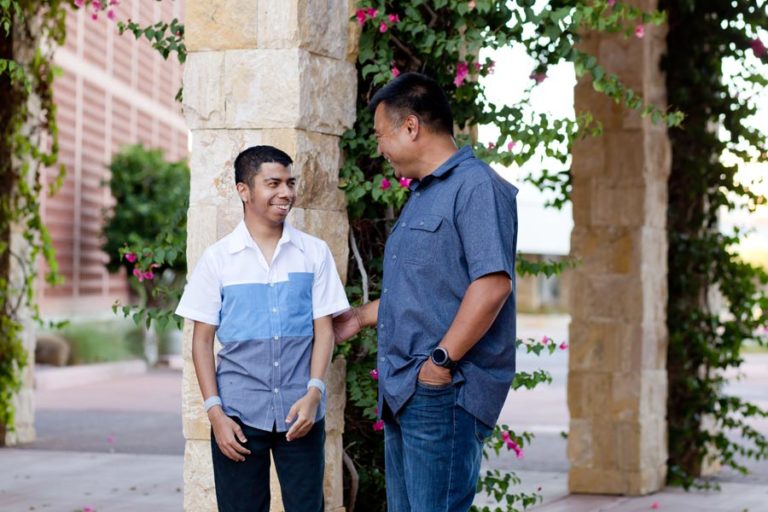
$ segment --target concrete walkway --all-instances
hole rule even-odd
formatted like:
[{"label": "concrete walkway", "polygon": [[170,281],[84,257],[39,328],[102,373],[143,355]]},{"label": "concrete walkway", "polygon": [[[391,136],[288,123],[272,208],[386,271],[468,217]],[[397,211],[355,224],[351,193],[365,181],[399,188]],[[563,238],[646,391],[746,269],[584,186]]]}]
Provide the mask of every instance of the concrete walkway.
[{"label": "concrete walkway", "polygon": [[[133,368],[93,369],[101,380],[91,380],[78,368],[77,376],[60,370],[41,370],[45,375],[36,394],[38,440],[32,444],[16,448],[0,448],[0,512],[54,511],[72,512],[90,509],[97,512],[151,510],[160,512],[182,510],[183,439],[180,414],[181,372],[174,370],[152,370],[148,372],[134,364]],[[591,495],[579,496],[568,495],[566,442],[560,435],[568,426],[565,385],[567,370],[567,352],[558,351],[552,356],[538,358],[520,354],[518,368],[545,368],[553,375],[553,385],[510,394],[499,421],[519,431],[526,430],[536,433],[535,443],[526,448],[524,458],[516,459],[509,451],[485,462],[485,467],[516,472],[522,481],[517,490],[542,493],[545,502],[531,509],[537,512],[646,511],[768,511],[768,463],[749,463],[754,475],[745,477],[724,471],[720,478],[722,492],[686,492],[676,489],[667,489],[654,495],[636,498]],[[728,390],[768,407],[768,354],[747,355],[743,379],[732,383]],[[567,317],[520,317],[520,336],[540,339],[544,333],[559,342],[567,338]],[[763,422],[754,425],[763,432],[768,432],[768,425]],[[476,505],[492,505],[485,500],[478,498]]]}]

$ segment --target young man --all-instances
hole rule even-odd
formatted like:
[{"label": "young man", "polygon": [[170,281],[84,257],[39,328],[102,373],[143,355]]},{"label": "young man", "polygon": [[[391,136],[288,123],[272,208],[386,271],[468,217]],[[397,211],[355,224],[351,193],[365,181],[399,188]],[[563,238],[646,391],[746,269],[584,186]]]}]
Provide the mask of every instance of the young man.
[{"label": "young man", "polygon": [[483,443],[493,429],[515,373],[515,304],[513,292],[517,229],[516,188],[499,177],[489,166],[476,158],[469,146],[458,150],[453,138],[453,119],[445,93],[433,80],[416,73],[404,73],[376,93],[371,102],[379,153],[391,163],[397,177],[413,178],[412,192],[386,242],[381,299],[338,316],[334,321],[338,341],[351,337],[363,326],[378,326],[379,407],[385,427],[385,460],[388,510],[392,512],[467,511],[471,506],[478,477]]},{"label": "young man", "polygon": [[[286,512],[315,512],[323,510],[325,379],[333,348],[332,315],[350,308],[327,243],[291,227],[285,220],[295,200],[295,178],[291,172],[292,161],[288,155],[272,146],[257,146],[244,150],[235,161],[235,182],[244,210],[244,218],[234,231],[205,250],[189,280],[176,313],[194,321],[192,357],[212,430],[212,451],[218,510],[268,512],[270,502],[269,479],[270,451],[274,457]],[[216,368],[213,354],[214,334],[222,344]]]}]

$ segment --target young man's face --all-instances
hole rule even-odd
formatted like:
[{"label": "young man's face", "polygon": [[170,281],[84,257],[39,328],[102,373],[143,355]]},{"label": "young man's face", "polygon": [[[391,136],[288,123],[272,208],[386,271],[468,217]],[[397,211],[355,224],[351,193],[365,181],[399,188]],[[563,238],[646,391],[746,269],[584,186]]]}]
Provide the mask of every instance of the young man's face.
[{"label": "young man's face", "polygon": [[378,151],[392,166],[397,176],[409,178],[415,176],[410,176],[408,171],[411,160],[410,153],[411,146],[413,142],[408,132],[407,122],[402,122],[399,127],[393,122],[384,103],[380,103],[377,107],[374,114],[374,130],[377,142],[377,147]]},{"label": "young man's face", "polygon": [[283,224],[296,198],[295,186],[297,179],[291,175],[291,168],[277,163],[263,163],[258,173],[254,175],[249,186],[244,183],[237,183],[237,190],[244,204],[246,216],[252,216],[273,225]]}]

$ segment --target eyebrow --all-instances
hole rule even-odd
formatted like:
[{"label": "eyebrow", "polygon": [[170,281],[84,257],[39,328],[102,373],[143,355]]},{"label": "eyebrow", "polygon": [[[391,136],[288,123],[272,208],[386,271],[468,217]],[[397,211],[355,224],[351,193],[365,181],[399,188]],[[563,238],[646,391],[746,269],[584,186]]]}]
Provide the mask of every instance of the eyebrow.
[{"label": "eyebrow", "polygon": [[[284,181],[280,178],[274,177],[265,177],[263,181],[268,182],[272,181],[275,182],[279,182]],[[294,181],[292,182],[298,181],[296,177],[292,176],[284,180],[289,182]]]}]

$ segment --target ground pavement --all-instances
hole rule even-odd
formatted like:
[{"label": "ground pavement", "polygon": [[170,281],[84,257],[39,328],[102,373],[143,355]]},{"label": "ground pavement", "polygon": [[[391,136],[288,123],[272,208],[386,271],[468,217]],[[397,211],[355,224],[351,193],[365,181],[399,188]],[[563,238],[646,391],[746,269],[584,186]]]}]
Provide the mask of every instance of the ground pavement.
[{"label": "ground pavement", "polygon": [[[41,368],[38,374],[41,385],[36,394],[38,441],[20,448],[0,448],[0,512],[42,511],[71,512],[91,509],[97,512],[150,510],[163,512],[182,510],[183,440],[180,413],[181,372],[176,370],[153,370],[146,372],[135,364],[97,368],[76,374]],[[545,501],[533,509],[537,512],[649,511],[768,511],[768,463],[750,463],[754,475],[744,477],[726,471],[719,476],[723,491],[687,493],[671,488],[650,496],[634,498],[590,495],[568,496],[566,442],[560,433],[567,430],[568,420],[565,389],[567,369],[567,351],[557,351],[553,356],[537,357],[519,355],[519,369],[545,368],[554,376],[552,385],[510,394],[499,421],[519,431],[526,430],[536,433],[535,441],[518,460],[511,451],[486,461],[486,467],[515,471],[522,480],[521,490],[541,492]],[[731,384],[729,390],[768,407],[768,355],[749,355],[742,369],[746,377]],[[538,339],[545,334],[559,342],[567,339],[567,317],[520,317],[520,336]],[[768,421],[756,422],[755,427],[768,434]],[[476,503],[484,506],[482,497]]]}]

